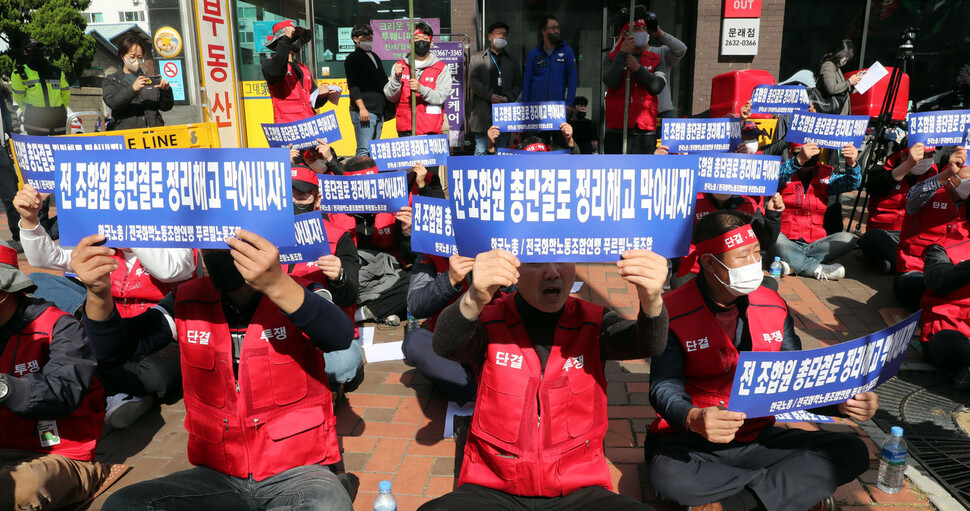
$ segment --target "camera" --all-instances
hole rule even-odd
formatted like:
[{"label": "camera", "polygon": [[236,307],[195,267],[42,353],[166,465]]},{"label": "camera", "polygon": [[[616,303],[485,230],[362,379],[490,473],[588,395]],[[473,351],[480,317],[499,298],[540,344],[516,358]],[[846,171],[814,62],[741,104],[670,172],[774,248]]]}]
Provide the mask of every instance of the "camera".
[{"label": "camera", "polygon": [[311,41],[312,37],[312,33],[309,29],[304,27],[296,26],[294,29],[292,39],[295,40],[300,40],[301,44],[305,44]]},{"label": "camera", "polygon": [[910,27],[903,30],[900,35],[900,49],[912,49],[916,38],[918,33],[920,29],[917,27]]}]

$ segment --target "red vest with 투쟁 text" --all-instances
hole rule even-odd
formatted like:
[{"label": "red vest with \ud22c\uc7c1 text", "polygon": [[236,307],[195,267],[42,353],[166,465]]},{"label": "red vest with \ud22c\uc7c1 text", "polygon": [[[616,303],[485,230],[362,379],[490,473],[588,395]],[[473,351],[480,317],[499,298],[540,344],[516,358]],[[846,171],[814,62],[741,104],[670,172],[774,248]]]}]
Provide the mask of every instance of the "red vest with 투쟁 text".
[{"label": "red vest with \ud22c\uc7c1 text", "polygon": [[[970,338],[970,285],[966,285],[944,296],[929,290],[925,293],[921,301],[922,315],[921,341],[926,341],[934,334],[942,330],[957,330]],[[952,238],[941,242],[953,264],[959,264],[970,259],[970,241],[964,236]]]},{"label": "red vest with \ud22c\uc7c1 text", "polygon": [[172,290],[173,286],[162,282],[149,274],[136,257],[133,267],[128,271],[127,264],[124,256],[120,250],[116,250],[113,256],[118,262],[118,268],[111,275],[111,293],[116,305],[119,315],[123,318],[136,316],[154,306]]},{"label": "red vest with \ud22c\uc7c1 text", "polygon": [[[41,443],[40,421],[20,417],[5,407],[0,408],[0,449],[15,449],[47,454],[55,454],[82,461],[90,461],[94,459],[97,443],[101,435],[105,414],[103,390],[97,379],[93,377],[86,393],[77,408],[68,416],[48,419],[56,424],[57,444],[44,447]],[[41,372],[49,359],[52,333],[57,320],[70,315],[58,309],[51,302],[48,308],[18,333],[10,337],[0,358],[0,371],[15,377],[21,377],[32,372]]]},{"label": "red vest with \ud22c\uc7c1 text", "polygon": [[[294,61],[287,64],[287,73],[280,81],[268,86],[273,105],[274,123],[278,124],[302,120],[314,116],[315,112],[310,102],[310,97],[314,89],[309,68],[301,63]],[[298,79],[291,69],[293,65],[299,66],[302,73],[302,79]]]},{"label": "red vest with \ud22c\uc7c1 text", "polygon": [[791,176],[780,192],[784,202],[785,208],[781,215],[781,233],[793,241],[801,239],[809,243],[816,241],[826,236],[824,225],[824,216],[828,203],[828,184],[834,167],[822,164],[818,164],[807,188],[804,185],[797,172]]},{"label": "red vest with \ud22c\uc7c1 text", "polygon": [[219,292],[207,277],[183,284],[176,289],[174,316],[181,357],[189,462],[235,477],[262,480],[298,466],[335,463],[340,460],[331,395],[322,352],[313,345],[307,336],[290,322],[273,302],[263,296],[246,330],[238,365],[238,375],[234,374],[233,344]]},{"label": "red vest with \ud22c\uc7c1 text", "polygon": [[[655,131],[658,108],[657,96],[651,93],[634,78],[630,82],[630,98],[628,128],[637,128],[648,131]],[[608,89],[606,95],[606,125],[608,129],[623,130],[623,119],[625,91],[625,86],[628,70],[624,65],[622,78],[620,85]],[[640,65],[651,72],[655,72],[657,67],[660,63],[660,56],[656,53],[644,49],[639,60]],[[611,60],[616,57],[618,50],[616,47],[609,55]]]},{"label": "red vest with \ud22c\uc7c1 text", "polygon": [[[739,353],[733,342],[706,304],[698,286],[698,280],[694,279],[674,290],[663,295],[670,319],[670,330],[677,339],[684,354],[684,367],[685,389],[695,406],[702,408],[729,404]],[[787,305],[778,293],[762,286],[747,296],[749,304],[744,318],[752,343],[752,351],[779,351],[783,342],[784,326],[787,316]],[[774,417],[746,419],[734,438],[743,442],[753,441],[762,429],[774,423]],[[676,431],[665,419],[659,418],[651,424],[651,431],[664,433]]]},{"label": "red vest with \ud22c\uc7c1 text", "polygon": [[544,371],[514,303],[514,293],[492,302],[483,310],[480,319],[488,334],[487,357],[479,374],[476,408],[468,434],[459,484],[472,483],[515,495],[552,497],[568,494],[584,487],[597,486],[613,489],[604,454],[603,441],[607,429],[606,386],[599,340],[603,307],[570,297],[555,331],[553,344]]},{"label": "red vest with \ud22c\uc7c1 text", "polygon": [[[432,134],[440,134],[442,130],[444,117],[444,105],[429,105],[420,95],[416,93],[417,131],[411,135]],[[402,85],[400,97],[396,109],[396,128],[398,132],[408,132],[412,131],[411,106],[410,68],[406,60],[397,61],[403,68],[402,75],[400,80]],[[438,77],[446,68],[446,64],[439,60],[430,66],[420,70],[419,79],[421,85],[434,89]],[[437,113],[428,113],[429,108]]]},{"label": "red vest with \ud22c\uc7c1 text", "polygon": [[897,252],[897,272],[923,271],[922,253],[927,247],[945,238],[968,232],[968,225],[966,219],[966,201],[961,202],[959,206],[955,204],[945,186],[941,186],[936,193],[922,208],[912,215],[906,214],[903,220]]}]

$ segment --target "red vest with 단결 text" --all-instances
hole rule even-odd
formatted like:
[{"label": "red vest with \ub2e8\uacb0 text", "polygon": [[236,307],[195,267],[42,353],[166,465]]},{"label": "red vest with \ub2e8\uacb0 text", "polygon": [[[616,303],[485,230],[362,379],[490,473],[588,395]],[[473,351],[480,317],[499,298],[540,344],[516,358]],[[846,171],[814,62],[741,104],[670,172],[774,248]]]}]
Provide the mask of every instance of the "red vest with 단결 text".
[{"label": "red vest with \ub2e8\uacb0 text", "polygon": [[[444,105],[430,105],[422,98],[420,94],[416,94],[417,132],[411,135],[432,134],[440,134],[442,130],[444,117]],[[402,88],[396,111],[396,128],[398,132],[408,132],[412,131],[411,106],[410,99],[411,93],[410,80],[410,68],[406,60],[397,61],[403,68],[401,80]],[[439,60],[430,66],[420,70],[419,80],[421,85],[434,89],[438,77],[446,68],[446,64]],[[430,109],[437,113],[428,113],[429,108]]]},{"label": "red vest with \ub2e8\uacb0 text", "polygon": [[927,247],[945,238],[968,232],[968,225],[966,219],[966,200],[958,205],[954,204],[948,191],[944,187],[940,187],[932,198],[914,215],[904,215],[897,252],[897,272],[902,273],[913,271],[923,271],[922,253]]},{"label": "red vest with \ub2e8\uacb0 text", "polygon": [[834,168],[823,164],[817,164],[814,175],[806,188],[797,173],[793,174],[780,192],[786,208],[781,215],[781,233],[793,241],[803,238],[806,242],[811,243],[825,237],[824,216],[829,201],[828,184]]},{"label": "red vest with \ub2e8\uacb0 text", "polygon": [[[957,330],[970,338],[970,283],[944,296],[929,290],[925,293],[921,301],[922,315],[921,341],[926,341],[934,334],[942,330]],[[958,264],[965,261],[970,260],[970,240],[963,236],[956,239],[951,239],[941,242],[953,264]]]}]

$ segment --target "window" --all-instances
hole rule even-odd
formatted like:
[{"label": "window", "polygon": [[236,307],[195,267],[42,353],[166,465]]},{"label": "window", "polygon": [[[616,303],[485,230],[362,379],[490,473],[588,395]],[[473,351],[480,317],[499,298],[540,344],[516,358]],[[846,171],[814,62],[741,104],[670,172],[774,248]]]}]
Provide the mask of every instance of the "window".
[{"label": "window", "polygon": [[100,23],[104,22],[103,13],[98,12],[96,13],[82,13],[84,18],[87,23]]},{"label": "window", "polygon": [[132,22],[145,21],[145,11],[120,11],[119,14],[119,21],[124,22]]}]

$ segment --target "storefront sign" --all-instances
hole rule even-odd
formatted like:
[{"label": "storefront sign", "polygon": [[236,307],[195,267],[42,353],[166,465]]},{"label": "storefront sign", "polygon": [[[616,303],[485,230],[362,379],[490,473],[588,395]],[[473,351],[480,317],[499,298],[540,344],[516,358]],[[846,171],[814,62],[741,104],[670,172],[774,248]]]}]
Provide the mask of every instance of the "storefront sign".
[{"label": "storefront sign", "polygon": [[159,56],[166,58],[174,58],[179,54],[182,48],[182,39],[180,34],[174,28],[166,26],[159,29],[155,32],[153,40],[154,47]]},{"label": "storefront sign", "polygon": [[[373,37],[374,41],[372,51],[378,55],[382,60],[394,62],[403,59],[410,53],[412,32],[408,18],[394,20],[371,20],[371,26],[374,33]],[[415,18],[415,23],[423,21],[430,25],[435,35],[440,34],[440,20],[436,18]]]},{"label": "storefront sign", "polygon": [[760,18],[761,10],[761,0],[724,0],[724,18]]},{"label": "storefront sign", "polygon": [[219,128],[220,142],[222,147],[239,147],[242,141],[238,111],[239,99],[236,88],[239,81],[237,74],[238,65],[235,60],[236,48],[232,35],[237,29],[229,0],[195,0],[202,78],[205,88],[205,99],[209,114],[209,120],[217,123]]},{"label": "storefront sign", "polygon": [[756,18],[723,18],[722,23],[721,42],[720,49],[721,55],[748,56],[758,55],[758,50],[760,26],[760,19]]},{"label": "storefront sign", "polygon": [[449,139],[454,147],[461,138],[465,129],[464,123],[465,95],[464,71],[465,61],[464,44],[459,41],[449,41],[447,42],[435,42],[431,50],[434,55],[444,63],[448,64],[452,79],[452,87],[450,95],[444,106],[449,130]]}]

